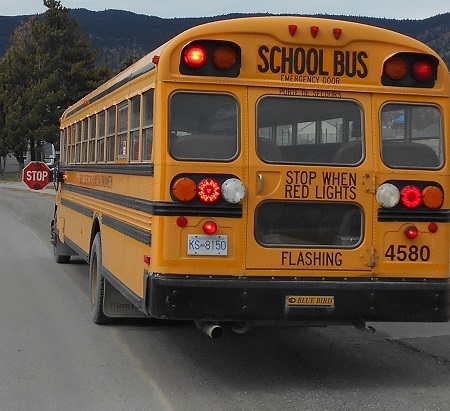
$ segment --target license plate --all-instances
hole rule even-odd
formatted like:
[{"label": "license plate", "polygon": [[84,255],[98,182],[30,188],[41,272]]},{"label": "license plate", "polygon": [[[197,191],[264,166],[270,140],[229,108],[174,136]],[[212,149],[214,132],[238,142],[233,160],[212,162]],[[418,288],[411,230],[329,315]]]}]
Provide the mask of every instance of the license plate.
[{"label": "license plate", "polygon": [[297,296],[289,295],[286,296],[285,305],[287,306],[322,307],[333,307],[335,304],[334,300],[334,296]]},{"label": "license plate", "polygon": [[188,255],[216,256],[226,256],[228,249],[228,244],[227,235],[188,235],[187,250]]}]

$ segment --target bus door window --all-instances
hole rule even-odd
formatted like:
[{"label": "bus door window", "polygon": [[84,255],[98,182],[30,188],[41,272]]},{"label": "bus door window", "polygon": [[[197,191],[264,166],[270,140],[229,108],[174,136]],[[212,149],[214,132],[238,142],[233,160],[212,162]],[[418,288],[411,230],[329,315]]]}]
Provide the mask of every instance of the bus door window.
[{"label": "bus door window", "polygon": [[130,127],[129,160],[132,161],[139,161],[139,138],[140,116],[140,95],[131,99]]},{"label": "bus door window", "polygon": [[97,154],[96,161],[99,162],[104,162],[105,160],[105,127],[106,123],[105,122],[106,117],[105,115],[105,111],[103,111],[98,114],[98,128],[97,149]]},{"label": "bus door window", "polygon": [[143,107],[142,130],[142,146],[141,155],[142,161],[151,161],[152,157],[153,130],[153,102],[154,92],[155,91],[151,90],[143,94]]},{"label": "bus door window", "polygon": [[110,162],[115,160],[114,159],[115,136],[116,122],[116,107],[114,106],[107,110],[107,125],[106,148],[106,161]]},{"label": "bus door window", "polygon": [[116,152],[116,158],[122,159],[126,157],[127,149],[127,142],[128,120],[128,101],[121,103],[118,107],[118,130]]},{"label": "bus door window", "polygon": [[178,92],[171,96],[169,108],[169,145],[171,156],[178,160],[225,161],[232,161],[238,154],[239,148],[238,103],[233,96],[225,94]]},{"label": "bus door window", "polygon": [[[296,98],[274,97],[264,97],[259,101],[257,109],[257,151],[260,158],[264,161],[270,163],[289,163],[326,165],[327,164],[355,166],[363,160],[363,148],[362,113],[360,107],[356,102],[344,100],[315,100]],[[268,146],[273,146],[270,150]]]},{"label": "bus door window", "polygon": [[397,168],[435,169],[440,168],[443,164],[443,144],[442,121],[442,113],[436,106],[426,105],[400,104],[386,104],[381,111],[381,148],[382,160],[388,167]]}]

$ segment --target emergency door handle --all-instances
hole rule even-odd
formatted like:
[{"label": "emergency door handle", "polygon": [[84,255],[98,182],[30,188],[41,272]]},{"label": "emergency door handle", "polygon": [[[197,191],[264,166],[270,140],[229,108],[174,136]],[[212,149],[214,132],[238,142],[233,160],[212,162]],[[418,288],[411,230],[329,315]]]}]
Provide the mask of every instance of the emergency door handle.
[{"label": "emergency door handle", "polygon": [[263,175],[260,173],[258,173],[257,176],[257,194],[260,194],[262,190],[263,182]]}]

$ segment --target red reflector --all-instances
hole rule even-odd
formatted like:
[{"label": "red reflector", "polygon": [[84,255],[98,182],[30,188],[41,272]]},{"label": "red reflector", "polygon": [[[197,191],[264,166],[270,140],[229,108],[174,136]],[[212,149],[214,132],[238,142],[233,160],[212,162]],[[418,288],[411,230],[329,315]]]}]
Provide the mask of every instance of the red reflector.
[{"label": "red reflector", "polygon": [[212,179],[204,179],[198,183],[197,190],[197,194],[201,201],[207,203],[211,203],[217,201],[220,197],[221,192],[220,190],[220,186],[218,182]]},{"label": "red reflector", "polygon": [[438,230],[438,226],[435,222],[431,222],[428,226],[428,231],[431,233],[436,233]]},{"label": "red reflector", "polygon": [[186,217],[184,216],[179,216],[177,219],[177,226],[181,228],[185,227],[187,225],[188,221]]},{"label": "red reflector", "polygon": [[405,186],[401,191],[401,201],[404,206],[408,208],[415,208],[419,206],[421,204],[422,200],[422,194],[420,190],[416,187],[414,186]]},{"label": "red reflector", "polygon": [[144,263],[148,265],[150,265],[151,260],[150,256],[145,255],[144,258]]},{"label": "red reflector", "polygon": [[415,79],[419,81],[427,81],[431,80],[434,74],[434,70],[433,66],[429,61],[423,59],[419,60],[418,60],[413,64],[412,69],[412,74]]},{"label": "red reflector", "polygon": [[215,234],[217,230],[217,224],[213,221],[208,221],[203,224],[203,230],[206,234],[211,235]]},{"label": "red reflector", "polygon": [[200,68],[205,64],[207,59],[207,55],[206,51],[202,46],[197,44],[194,44],[189,46],[184,50],[183,55],[184,60],[187,65],[192,68]]},{"label": "red reflector", "polygon": [[405,230],[405,234],[407,238],[412,239],[413,239],[417,238],[418,234],[418,229],[414,226],[408,226]]}]

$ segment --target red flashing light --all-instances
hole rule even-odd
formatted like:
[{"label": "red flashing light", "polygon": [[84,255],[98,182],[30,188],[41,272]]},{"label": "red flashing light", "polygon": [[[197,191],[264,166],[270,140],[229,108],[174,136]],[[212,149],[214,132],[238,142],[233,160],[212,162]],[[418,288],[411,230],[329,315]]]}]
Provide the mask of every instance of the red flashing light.
[{"label": "red flashing light", "polygon": [[434,73],[434,69],[433,66],[430,61],[424,59],[420,59],[415,62],[412,66],[412,74],[415,79],[419,81],[425,81],[423,82],[430,81],[433,77]]},{"label": "red flashing light", "polygon": [[422,200],[422,194],[420,190],[416,187],[414,186],[405,186],[401,191],[401,201],[404,206],[408,208],[416,208],[421,204]]},{"label": "red flashing light", "polygon": [[419,233],[417,227],[413,226],[408,226],[405,230],[405,234],[408,239],[415,239],[417,238]]},{"label": "red flashing light", "polygon": [[213,221],[208,221],[204,223],[202,227],[204,232],[209,235],[212,235],[216,233],[217,229],[217,224]]},{"label": "red flashing light", "polygon": [[207,59],[207,54],[205,48],[198,44],[194,43],[186,48],[183,53],[183,58],[185,63],[191,68],[200,68],[206,63]]},{"label": "red flashing light", "polygon": [[221,193],[220,186],[218,182],[212,179],[204,179],[198,183],[197,188],[197,194],[201,201],[208,203],[212,203],[216,201],[220,198]]}]

